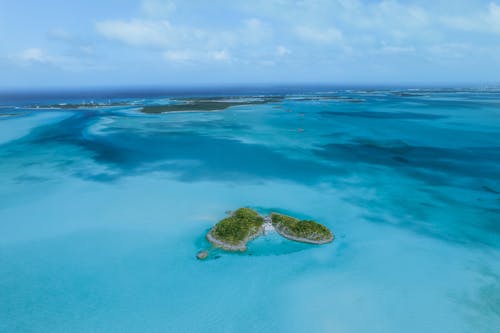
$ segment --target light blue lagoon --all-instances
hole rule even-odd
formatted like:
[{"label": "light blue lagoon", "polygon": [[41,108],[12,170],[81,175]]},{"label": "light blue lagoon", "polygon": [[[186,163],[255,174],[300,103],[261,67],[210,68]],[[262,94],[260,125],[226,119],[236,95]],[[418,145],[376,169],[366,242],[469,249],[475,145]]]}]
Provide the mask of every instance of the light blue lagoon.
[{"label": "light blue lagoon", "polygon": [[[206,95],[186,92],[184,99],[167,93],[155,96],[141,93],[58,96],[3,95],[0,99],[0,332],[429,332],[497,332],[500,325],[500,91],[471,89],[371,90],[307,90],[246,91]],[[230,210],[246,206],[265,214],[274,211],[316,220],[331,229],[336,237],[333,243],[317,246],[293,242],[272,233],[252,241],[244,254],[213,250],[206,262],[195,259],[196,252],[209,247],[204,234]],[[143,106],[204,101],[236,102],[222,111],[173,112],[148,115],[140,111]]]}]

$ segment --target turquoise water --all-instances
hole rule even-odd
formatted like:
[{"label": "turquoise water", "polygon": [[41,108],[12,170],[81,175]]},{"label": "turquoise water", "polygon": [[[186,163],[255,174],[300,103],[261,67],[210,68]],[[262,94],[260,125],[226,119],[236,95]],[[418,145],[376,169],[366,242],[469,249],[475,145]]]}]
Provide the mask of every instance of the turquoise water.
[{"label": "turquoise water", "polygon": [[[500,91],[490,90],[346,91],[288,93],[283,100],[267,104],[238,106],[219,112],[203,112],[145,115],[134,105],[71,109],[33,109],[28,106],[74,101],[69,97],[3,97],[0,121],[0,332],[495,332],[500,328]],[[212,251],[208,261],[196,261],[195,252],[208,247],[204,233],[229,210],[242,206],[252,207],[263,213],[275,210],[321,221],[337,235],[334,242],[324,247],[295,243],[271,234],[253,241],[244,255]],[[139,96],[114,97],[114,99],[150,103],[170,103],[168,96]]]}]

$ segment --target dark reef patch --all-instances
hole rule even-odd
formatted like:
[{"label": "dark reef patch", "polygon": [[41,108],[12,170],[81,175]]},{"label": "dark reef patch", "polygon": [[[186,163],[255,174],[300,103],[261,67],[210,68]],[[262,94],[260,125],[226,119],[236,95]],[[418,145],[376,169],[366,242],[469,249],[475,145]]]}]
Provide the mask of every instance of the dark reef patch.
[{"label": "dark reef patch", "polygon": [[500,179],[500,146],[494,147],[446,148],[410,145],[400,141],[390,142],[372,142],[368,140],[361,140],[357,142],[335,143],[324,145],[315,153],[323,158],[334,161],[340,161],[352,163],[362,163],[379,165],[393,168],[398,171],[402,171],[429,181],[428,175],[436,176],[433,181],[440,179],[446,182],[451,182],[454,176],[496,180]]}]

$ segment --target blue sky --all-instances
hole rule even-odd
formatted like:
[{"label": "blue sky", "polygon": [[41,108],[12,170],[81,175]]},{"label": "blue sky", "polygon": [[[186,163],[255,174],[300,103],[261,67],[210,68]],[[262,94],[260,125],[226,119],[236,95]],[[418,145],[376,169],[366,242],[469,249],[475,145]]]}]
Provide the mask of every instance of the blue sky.
[{"label": "blue sky", "polygon": [[267,83],[271,84],[328,83],[343,85],[360,84],[490,84],[500,82],[500,1],[474,1],[332,0],[251,0],[141,0],[73,1],[51,0],[0,0],[0,88],[77,87],[102,86],[158,86]]}]

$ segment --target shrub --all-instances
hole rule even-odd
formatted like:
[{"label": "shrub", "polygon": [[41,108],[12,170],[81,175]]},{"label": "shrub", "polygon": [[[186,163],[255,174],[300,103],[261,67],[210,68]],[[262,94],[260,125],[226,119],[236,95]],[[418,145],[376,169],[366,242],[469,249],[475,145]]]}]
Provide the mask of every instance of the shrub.
[{"label": "shrub", "polygon": [[212,235],[218,239],[227,243],[235,245],[243,241],[258,232],[264,221],[262,217],[258,213],[251,209],[247,208],[240,208],[234,212],[231,216],[224,219],[215,225],[212,231]]}]

